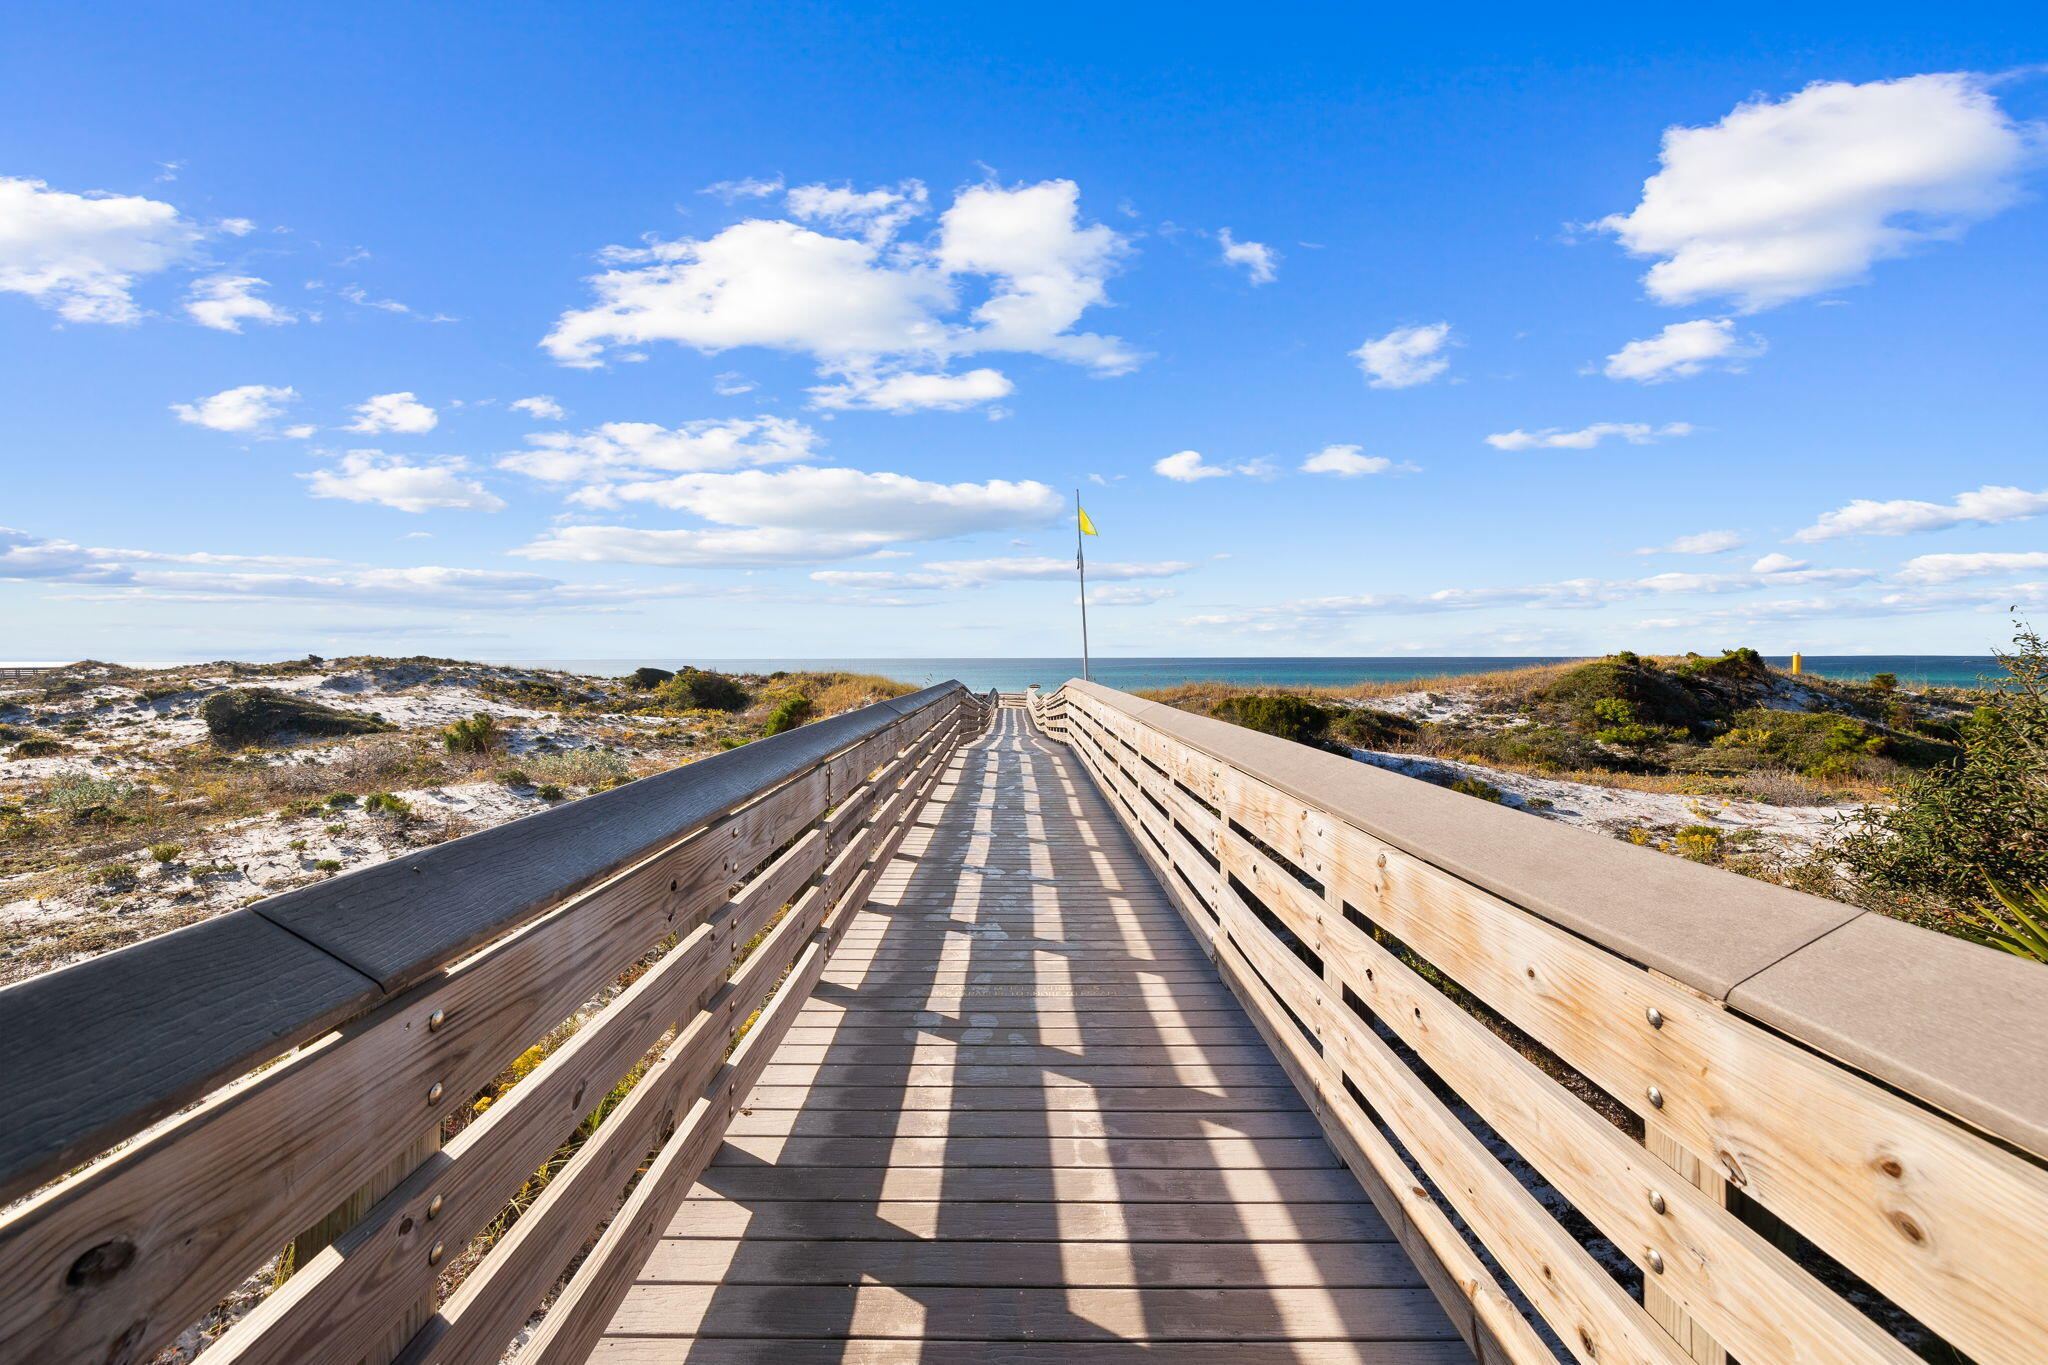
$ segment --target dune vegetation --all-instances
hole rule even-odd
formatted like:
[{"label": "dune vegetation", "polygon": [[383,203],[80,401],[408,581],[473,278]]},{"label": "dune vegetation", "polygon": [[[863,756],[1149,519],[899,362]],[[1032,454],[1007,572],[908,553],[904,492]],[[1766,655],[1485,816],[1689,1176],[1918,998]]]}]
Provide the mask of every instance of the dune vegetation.
[{"label": "dune vegetation", "polygon": [[146,671],[87,661],[0,691],[0,982],[30,975],[276,894],[911,690],[882,676],[846,673],[744,675],[648,669],[622,679],[435,659],[360,657],[258,665],[225,662]]},{"label": "dune vegetation", "polygon": [[1146,693],[1149,699],[1339,752],[1491,801],[2021,951],[2040,938],[2042,909],[2033,889],[2048,886],[2048,655],[2039,636],[2023,627],[2003,662],[2007,678],[1983,689],[1907,688],[1888,674],[1850,683],[1771,668],[1750,648],[1677,656],[1617,655],[1468,676],[1344,687],[1252,688],[1201,681]]}]

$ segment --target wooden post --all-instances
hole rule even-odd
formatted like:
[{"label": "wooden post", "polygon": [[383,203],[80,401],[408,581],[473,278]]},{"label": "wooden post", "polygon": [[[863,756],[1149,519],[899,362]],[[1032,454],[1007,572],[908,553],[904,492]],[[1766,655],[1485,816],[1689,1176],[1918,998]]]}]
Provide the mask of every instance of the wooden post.
[{"label": "wooden post", "polygon": [[[361,1220],[370,1209],[441,1147],[441,1124],[438,1119],[424,1136],[403,1148],[375,1176],[288,1245],[280,1262],[279,1285]],[[435,1296],[430,1294],[393,1321],[379,1352],[366,1352],[366,1360],[389,1361],[397,1354],[436,1310]],[[460,1247],[449,1248],[450,1255],[460,1251]]]},{"label": "wooden post", "polygon": [[[1663,1289],[1656,1276],[1644,1268],[1643,1305],[1648,1314],[1673,1337],[1698,1365],[1728,1365],[1728,1352],[1710,1336]],[[1649,1153],[1669,1167],[1680,1177],[1721,1205],[1726,1206],[1728,1186],[1715,1169],[1683,1145],[1653,1117],[1644,1118],[1644,1146]],[[1720,1004],[1663,974],[1652,971],[1652,975],[1710,1004]]]}]

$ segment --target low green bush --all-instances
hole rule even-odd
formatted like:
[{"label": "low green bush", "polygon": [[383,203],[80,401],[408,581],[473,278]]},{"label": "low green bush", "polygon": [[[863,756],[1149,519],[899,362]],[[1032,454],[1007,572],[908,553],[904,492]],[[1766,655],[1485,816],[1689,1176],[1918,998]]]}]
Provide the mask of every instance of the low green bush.
[{"label": "low green bush", "polygon": [[1463,776],[1448,784],[1449,790],[1494,803],[1503,803],[1504,795],[1501,789],[1494,785],[1472,776]]},{"label": "low green bush", "polygon": [[800,694],[792,694],[779,701],[764,722],[761,733],[762,737],[769,737],[800,726],[808,716],[813,705],[809,698]]},{"label": "low green bush", "polygon": [[676,705],[694,709],[734,711],[744,708],[748,702],[747,692],[738,681],[728,676],[694,668],[685,668],[660,685],[659,690],[664,699]]},{"label": "low green bush", "polygon": [[36,758],[57,756],[75,751],[72,746],[57,740],[45,738],[31,738],[23,741],[15,745],[11,752],[12,758]]},{"label": "low green bush", "polygon": [[676,676],[672,671],[651,667],[639,667],[627,679],[628,686],[636,690],[650,690],[668,682]]},{"label": "low green bush", "polygon": [[225,750],[276,743],[299,738],[317,738],[388,732],[397,728],[372,716],[322,705],[297,696],[263,688],[233,688],[211,695],[200,705],[200,714],[214,743]]},{"label": "low green bush", "polygon": [[487,754],[504,742],[504,735],[497,727],[495,719],[488,713],[478,712],[466,719],[459,719],[442,730],[443,745],[447,752],[461,754]]},{"label": "low green bush", "polygon": [[392,793],[383,792],[372,794],[364,798],[362,804],[365,811],[395,817],[400,817],[410,814],[413,809],[412,803]]},{"label": "low green bush", "polygon": [[1820,857],[1843,868],[1853,885],[1933,899],[1952,907],[1974,907],[1996,888],[2048,886],[2048,677],[2048,645],[2032,628],[2020,627],[2011,653],[1998,656],[2010,674],[1986,704],[1960,724],[1960,754],[1902,783],[1892,805],[1876,808],[1821,851]]},{"label": "low green bush", "polygon": [[184,850],[180,844],[165,842],[150,845],[146,852],[159,864],[168,865],[177,861]]},{"label": "low green bush", "polygon": [[1341,713],[1292,695],[1257,695],[1247,694],[1224,698],[1215,704],[1211,714],[1238,725],[1300,743],[1320,747],[1326,744],[1330,724]]}]

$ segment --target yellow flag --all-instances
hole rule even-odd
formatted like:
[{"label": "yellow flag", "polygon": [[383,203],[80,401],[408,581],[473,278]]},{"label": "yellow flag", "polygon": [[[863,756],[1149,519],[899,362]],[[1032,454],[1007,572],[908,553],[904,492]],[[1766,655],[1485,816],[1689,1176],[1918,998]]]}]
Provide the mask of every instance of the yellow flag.
[{"label": "yellow flag", "polygon": [[1084,535],[1098,535],[1099,533],[1086,511],[1077,504],[1078,521],[1080,533]]}]

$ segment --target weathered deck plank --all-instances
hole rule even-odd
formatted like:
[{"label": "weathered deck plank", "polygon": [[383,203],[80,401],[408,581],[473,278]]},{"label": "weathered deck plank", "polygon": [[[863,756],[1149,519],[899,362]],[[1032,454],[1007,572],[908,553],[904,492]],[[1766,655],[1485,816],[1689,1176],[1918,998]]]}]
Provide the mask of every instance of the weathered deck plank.
[{"label": "weathered deck plank", "polygon": [[989,733],[958,754],[719,1149],[648,1260],[592,1359],[603,1362],[886,1361],[1085,1365],[1138,1352],[1168,1359],[1448,1365],[1471,1357],[1391,1232],[1334,1153],[1076,760],[1030,735],[1021,711],[1006,707]]}]

